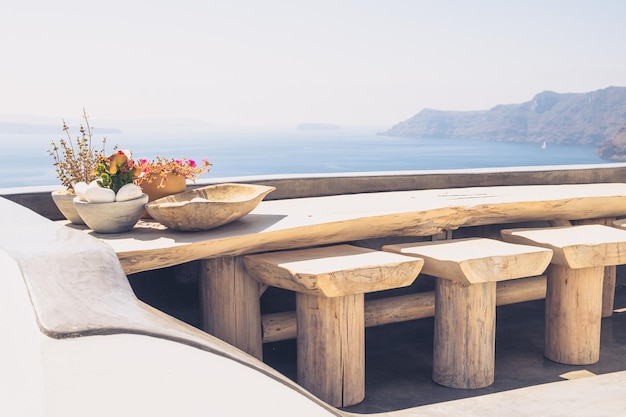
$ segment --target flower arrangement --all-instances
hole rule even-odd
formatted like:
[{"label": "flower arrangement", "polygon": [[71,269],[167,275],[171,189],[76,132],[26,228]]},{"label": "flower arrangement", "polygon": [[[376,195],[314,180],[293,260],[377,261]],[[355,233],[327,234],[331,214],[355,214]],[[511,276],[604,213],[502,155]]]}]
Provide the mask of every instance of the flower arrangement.
[{"label": "flower arrangement", "polygon": [[80,200],[90,203],[102,203],[126,201],[136,199],[142,196],[142,190],[134,182],[140,172],[135,163],[129,150],[118,150],[108,157],[100,156],[97,162],[93,173],[96,179],[88,184],[84,182],[79,182],[74,185],[76,194]]},{"label": "flower arrangement", "polygon": [[200,165],[196,161],[184,157],[180,159],[169,159],[159,156],[153,160],[141,159],[136,163],[140,173],[136,184],[140,185],[144,182],[148,183],[159,182],[157,188],[163,188],[169,174],[178,175],[193,181],[198,177],[208,172],[212,164],[205,158]]},{"label": "flower arrangement", "polygon": [[85,109],[83,107],[83,117],[85,125],[81,124],[79,129],[80,134],[74,142],[71,137],[68,126],[63,119],[63,131],[67,134],[67,139],[61,138],[58,142],[51,141],[52,148],[47,152],[53,159],[53,163],[58,178],[61,182],[62,186],[70,193],[74,193],[74,184],[81,182],[89,183],[95,179],[95,168],[96,164],[105,153],[106,137],[102,139],[102,148],[98,150],[94,149],[92,140],[93,138],[92,129],[89,123],[88,116]]},{"label": "flower arrangement", "polygon": [[117,193],[124,185],[133,183],[140,173],[139,167],[135,163],[129,150],[119,150],[109,157],[100,156],[95,167],[96,180],[99,186],[105,188],[109,188]]}]

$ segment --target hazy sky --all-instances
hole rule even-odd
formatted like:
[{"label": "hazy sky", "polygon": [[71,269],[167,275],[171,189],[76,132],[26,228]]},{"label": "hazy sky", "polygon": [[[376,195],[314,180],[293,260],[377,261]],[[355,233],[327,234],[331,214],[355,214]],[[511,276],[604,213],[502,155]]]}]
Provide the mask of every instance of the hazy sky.
[{"label": "hazy sky", "polygon": [[97,2],[65,0],[19,0],[0,6],[0,115],[40,115],[69,118],[80,116],[84,105],[93,119],[195,118],[222,126],[293,125],[303,122],[390,126],[426,108],[449,110],[483,110],[498,104],[524,102],[540,91],[581,92],[597,90],[611,85],[626,86],[626,3],[622,0],[377,0],[317,0],[305,1],[283,0],[110,0]]}]

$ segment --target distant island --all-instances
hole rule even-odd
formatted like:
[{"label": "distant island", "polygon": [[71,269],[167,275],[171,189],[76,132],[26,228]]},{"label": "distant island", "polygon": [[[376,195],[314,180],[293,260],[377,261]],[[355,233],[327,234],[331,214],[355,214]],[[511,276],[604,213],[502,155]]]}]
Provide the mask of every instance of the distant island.
[{"label": "distant island", "polygon": [[297,125],[297,130],[340,130],[341,126],[333,124],[323,123],[301,123]]},{"label": "distant island", "polygon": [[[593,145],[598,146],[598,154],[605,159],[626,160],[626,87],[609,87],[604,89],[586,93],[560,93],[545,91],[534,96],[532,100],[518,104],[501,104],[487,110],[477,111],[446,111],[430,109],[424,109],[412,117],[395,125],[380,135],[422,138],[441,138],[474,139],[494,141],[533,142],[539,143],[558,144]],[[621,131],[621,144],[616,145],[612,143]]]},{"label": "distant island", "polygon": [[[114,134],[127,133],[131,131],[154,132],[170,131],[185,132],[210,132],[216,127],[211,123],[200,120],[183,118],[173,119],[165,119],[156,118],[152,119],[121,119],[98,121],[96,126],[92,125],[93,134]],[[62,128],[62,123],[56,124],[30,122],[14,121],[7,117],[4,119],[0,114],[0,134],[37,134],[64,135]],[[77,131],[82,122],[78,120],[76,121],[67,121],[72,137]],[[100,127],[103,124],[117,127]]]}]

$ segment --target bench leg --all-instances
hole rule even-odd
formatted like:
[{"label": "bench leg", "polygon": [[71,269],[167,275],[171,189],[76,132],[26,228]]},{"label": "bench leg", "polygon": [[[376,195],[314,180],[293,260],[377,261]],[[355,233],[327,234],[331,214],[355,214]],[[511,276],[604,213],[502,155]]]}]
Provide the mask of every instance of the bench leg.
[{"label": "bench leg", "polygon": [[550,265],[548,272],[546,300],[545,356],[550,360],[560,363],[574,365],[580,365],[596,363],[599,359],[600,353],[600,339],[603,284],[605,267],[594,267],[578,269],[572,269],[557,265]]},{"label": "bench leg", "polygon": [[495,350],[496,281],[469,285],[444,279],[436,278],[433,372],[433,380],[442,385],[453,388],[474,389],[489,386],[494,382]]},{"label": "bench leg", "polygon": [[354,405],[364,400],[365,394],[365,336],[364,313],[364,294],[330,298],[321,297],[300,293],[296,293],[297,340],[297,379],[299,384],[324,401],[337,407]]},{"label": "bench leg", "polygon": [[259,283],[248,276],[242,261],[241,257],[225,257],[205,260],[200,279],[200,291],[203,325],[205,331],[261,360],[262,360],[262,337]]}]

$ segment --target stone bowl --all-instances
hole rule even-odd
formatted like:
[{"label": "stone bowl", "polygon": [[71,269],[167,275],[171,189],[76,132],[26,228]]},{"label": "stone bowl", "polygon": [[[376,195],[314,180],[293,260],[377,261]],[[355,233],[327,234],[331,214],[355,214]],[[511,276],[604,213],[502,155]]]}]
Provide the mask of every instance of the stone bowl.
[{"label": "stone bowl", "polygon": [[143,214],[145,205],[148,201],[148,195],[143,193],[141,197],[127,201],[104,203],[90,203],[80,200],[77,196],[73,201],[74,205],[80,216],[87,226],[94,231],[100,233],[119,233],[132,230],[135,225]]},{"label": "stone bowl", "polygon": [[78,213],[73,203],[73,201],[76,196],[74,193],[70,193],[66,191],[60,191],[58,190],[51,193],[52,198],[57,207],[63,216],[73,224],[80,225],[84,225],[84,222]]},{"label": "stone bowl", "polygon": [[164,197],[146,204],[146,210],[153,219],[174,230],[181,231],[200,231],[212,229],[230,223],[243,217],[257,207],[266,195],[275,190],[275,187],[247,184],[226,183],[197,188],[193,190]]}]

